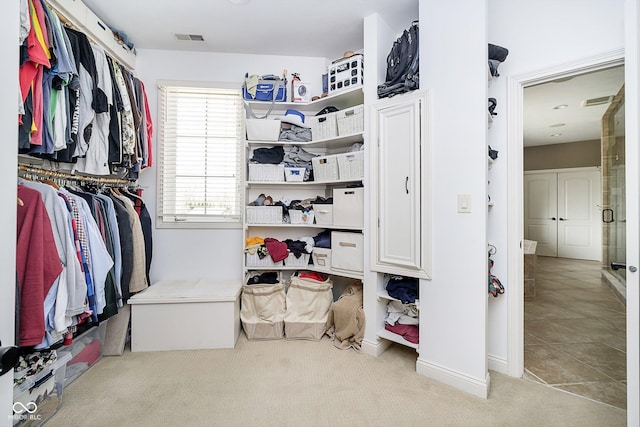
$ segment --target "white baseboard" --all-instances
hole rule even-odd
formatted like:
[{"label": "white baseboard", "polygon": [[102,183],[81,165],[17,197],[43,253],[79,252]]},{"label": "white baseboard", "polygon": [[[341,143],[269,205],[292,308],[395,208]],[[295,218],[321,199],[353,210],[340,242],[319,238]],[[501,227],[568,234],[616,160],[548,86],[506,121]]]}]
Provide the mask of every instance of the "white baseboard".
[{"label": "white baseboard", "polygon": [[369,340],[365,338],[362,342],[361,347],[361,351],[366,354],[376,357],[380,356],[389,346],[391,343],[390,341],[377,339],[374,341]]},{"label": "white baseboard", "polygon": [[491,355],[488,355],[488,369],[507,375],[508,375],[508,363],[506,359]]},{"label": "white baseboard", "polygon": [[479,380],[466,375],[420,359],[419,357],[416,363],[416,369],[417,373],[436,380],[471,394],[485,399],[488,397],[490,382],[490,376],[488,371],[484,380]]}]

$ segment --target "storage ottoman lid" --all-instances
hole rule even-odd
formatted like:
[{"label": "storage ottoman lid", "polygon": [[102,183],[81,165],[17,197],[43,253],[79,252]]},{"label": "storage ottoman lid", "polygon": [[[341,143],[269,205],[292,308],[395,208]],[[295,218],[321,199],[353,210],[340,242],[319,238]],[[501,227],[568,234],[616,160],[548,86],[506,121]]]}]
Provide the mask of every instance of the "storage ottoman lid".
[{"label": "storage ottoman lid", "polygon": [[242,282],[238,280],[223,280],[199,279],[197,280],[167,280],[157,282],[141,292],[133,296],[128,300],[129,304],[149,304],[172,303],[203,302],[212,302],[235,301],[240,294]]}]

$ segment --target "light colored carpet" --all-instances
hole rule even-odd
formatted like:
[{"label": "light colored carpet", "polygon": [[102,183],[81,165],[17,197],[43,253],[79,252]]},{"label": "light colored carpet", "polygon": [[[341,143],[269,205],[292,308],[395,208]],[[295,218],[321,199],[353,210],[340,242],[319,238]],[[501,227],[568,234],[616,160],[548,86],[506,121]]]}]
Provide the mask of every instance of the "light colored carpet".
[{"label": "light colored carpet", "polygon": [[254,426],[496,426],[625,426],[626,411],[589,400],[526,380],[517,379],[491,372],[491,394],[486,401],[417,374],[415,370],[416,351],[394,344],[378,358],[338,349],[326,338],[319,342],[303,341],[248,341],[242,334],[235,349],[223,350],[132,353],[127,349],[122,356],[105,357],[64,390],[62,406],[56,415],[47,423],[47,427],[62,426]]}]

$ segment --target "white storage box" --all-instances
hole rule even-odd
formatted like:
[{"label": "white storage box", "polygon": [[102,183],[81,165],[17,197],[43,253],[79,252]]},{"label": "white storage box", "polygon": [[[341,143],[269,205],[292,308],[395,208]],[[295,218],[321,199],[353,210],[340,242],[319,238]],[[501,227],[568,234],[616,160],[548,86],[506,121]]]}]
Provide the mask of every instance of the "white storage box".
[{"label": "white storage box", "polygon": [[283,209],[279,206],[246,206],[246,222],[250,224],[281,224],[283,221]]},{"label": "white storage box", "polygon": [[283,265],[282,261],[277,262],[273,262],[272,258],[268,255],[261,259],[257,253],[246,253],[246,267],[280,267]]},{"label": "white storage box", "polygon": [[359,233],[342,232],[334,231],[333,230],[331,240],[332,251],[331,270],[340,270],[359,273],[363,273],[363,234]]},{"label": "white storage box", "polygon": [[313,224],[315,215],[314,214],[314,210],[302,211],[303,210],[289,209],[289,215],[291,224]]},{"label": "white storage box", "polygon": [[339,178],[338,166],[337,159],[336,155],[329,155],[327,156],[320,156],[312,158],[312,164],[314,176],[314,180],[322,182],[325,181],[337,181]]},{"label": "white storage box", "polygon": [[313,204],[314,211],[315,217],[315,223],[319,225],[333,225],[333,204]]},{"label": "white storage box", "polygon": [[288,257],[284,261],[284,265],[288,267],[294,267],[307,268],[309,264],[310,254],[302,253],[300,257],[297,259],[293,253],[289,253]]},{"label": "white storage box", "polygon": [[254,141],[278,141],[280,136],[281,122],[280,120],[270,119],[246,119],[245,124],[247,136],[247,140]]},{"label": "white storage box", "polygon": [[306,123],[310,126],[312,133],[312,140],[322,140],[334,138],[338,137],[337,118],[336,113],[329,113],[318,116],[306,116]]},{"label": "white storage box", "polygon": [[300,182],[304,181],[305,171],[306,173],[306,168],[302,167],[284,167],[285,176],[285,180],[293,182]]},{"label": "white storage box", "polygon": [[338,135],[341,136],[350,135],[364,132],[364,105],[359,105],[347,109],[341,110],[335,113],[337,117],[337,121]]},{"label": "white storage box", "polygon": [[349,152],[336,155],[337,159],[339,176],[339,180],[356,180],[364,178],[364,151],[360,150],[360,151]]},{"label": "white storage box", "polygon": [[321,248],[315,247],[312,252],[313,268],[316,271],[331,273],[331,248]]},{"label": "white storage box", "polygon": [[248,180],[251,181],[274,182],[282,182],[285,180],[284,169],[284,164],[269,164],[249,163],[248,168],[249,166]]},{"label": "white storage box", "polygon": [[333,225],[337,227],[343,226],[348,227],[363,227],[364,223],[364,187],[357,187],[355,188],[333,188]]},{"label": "white storage box", "polygon": [[131,307],[131,352],[146,351],[181,350],[234,348],[240,332],[239,299],[242,283],[238,280],[221,281],[201,279],[197,280],[170,280],[157,282],[128,300]]},{"label": "white storage box", "polygon": [[328,67],[328,93],[329,95],[355,87],[363,85],[363,54],[357,54],[347,58],[341,59],[336,61]]},{"label": "white storage box", "polygon": [[37,374],[27,379],[19,385],[14,386],[13,397],[13,412],[11,418],[13,426],[39,426],[45,423],[49,418],[55,414],[61,405],[65,380],[66,367],[72,356],[69,352],[58,350],[56,360]]}]

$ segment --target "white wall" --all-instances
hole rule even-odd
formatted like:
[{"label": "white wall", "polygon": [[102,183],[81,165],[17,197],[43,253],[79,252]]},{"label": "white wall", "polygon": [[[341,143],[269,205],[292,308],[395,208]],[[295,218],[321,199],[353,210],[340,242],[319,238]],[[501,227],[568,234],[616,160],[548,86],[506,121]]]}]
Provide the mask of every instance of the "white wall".
[{"label": "white wall", "polygon": [[[416,368],[419,372],[477,395],[486,397],[489,385],[486,345],[487,288],[487,248],[486,243],[487,199],[486,179],[487,175],[487,72],[486,1],[464,0],[453,2],[428,0],[420,2],[420,71],[421,87],[431,90],[433,107],[431,111],[432,137],[433,240],[433,279],[422,288],[420,298],[421,308],[420,352]],[[469,194],[471,198],[471,213],[457,213],[457,199],[459,194]]]},{"label": "white wall", "polygon": [[[136,74],[145,84],[154,122],[157,123],[157,80],[172,80],[235,83],[240,87],[245,73],[254,74],[282,74],[283,69],[287,69],[290,75],[294,72],[300,73],[302,80],[312,84],[312,95],[321,94],[321,74],[326,71],[326,58],[308,58],[276,56],[168,51],[139,49],[137,57]],[[154,228],[154,242],[153,257],[150,275],[152,282],[169,279],[213,278],[220,279],[241,279],[242,267],[243,234],[241,229],[211,229],[201,230],[169,229],[158,229]],[[155,224],[156,212],[156,179],[158,167],[156,165],[141,174],[140,183],[144,190],[144,197]],[[154,138],[154,158],[157,158],[157,129]]]},{"label": "white wall", "polygon": [[[0,16],[0,57],[5,58],[5,65],[0,68],[0,81],[4,82],[3,95],[0,99],[0,137],[3,142],[3,153],[0,157],[0,210],[0,235],[2,239],[0,246],[0,338],[3,346],[14,345],[14,317],[16,214],[17,150],[18,66],[17,62],[18,54],[19,2],[11,1],[3,5],[3,10]],[[0,426],[12,426],[10,415],[12,415],[11,405],[13,401],[13,382],[12,373],[0,377]]]},{"label": "white wall", "polygon": [[[489,132],[489,144],[499,151],[499,158],[495,163],[490,174],[491,178],[492,199],[496,204],[489,216],[488,240],[499,249],[495,259],[494,273],[505,280],[508,275],[507,266],[507,252],[520,250],[516,247],[508,247],[507,234],[508,199],[507,194],[507,141],[508,123],[514,120],[508,116],[507,93],[507,82],[510,77],[535,72],[624,47],[624,0],[542,0],[526,2],[509,0],[488,0],[488,41],[508,48],[510,53],[505,62],[499,67],[500,77],[494,80],[488,94],[498,99],[497,115]],[[507,298],[500,297],[489,301],[488,350],[492,369],[504,370],[508,361],[507,320]],[[511,285],[503,280],[507,293]]]}]

